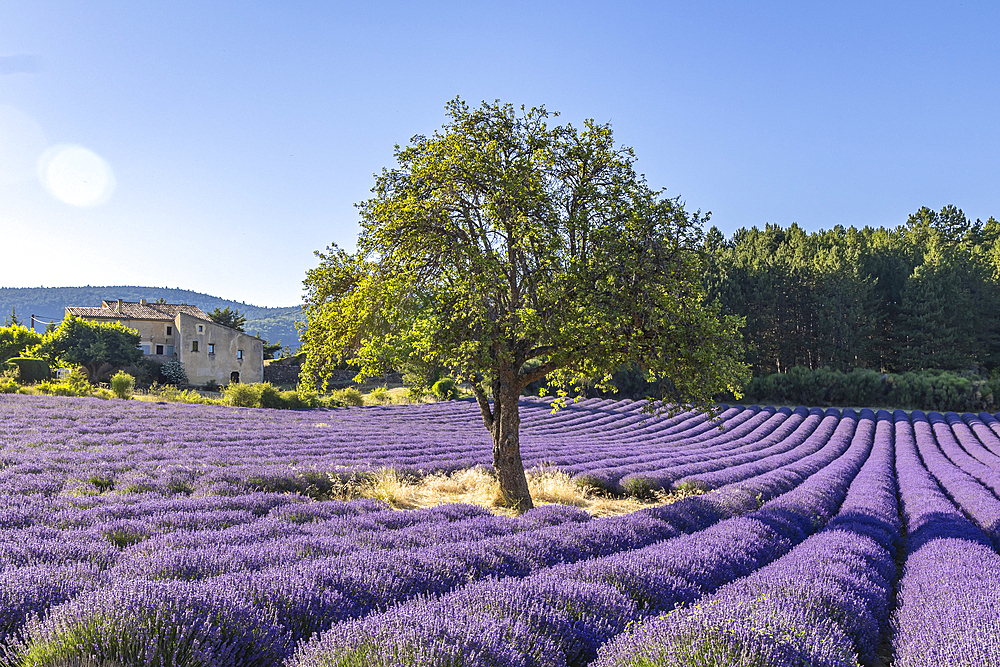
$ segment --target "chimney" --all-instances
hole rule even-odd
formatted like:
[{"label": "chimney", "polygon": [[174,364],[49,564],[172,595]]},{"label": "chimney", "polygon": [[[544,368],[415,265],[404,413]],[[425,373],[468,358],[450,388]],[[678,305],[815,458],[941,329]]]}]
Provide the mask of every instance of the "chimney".
[{"label": "chimney", "polygon": [[147,305],[147,301],[145,298],[141,298],[140,301],[140,305]]},{"label": "chimney", "polygon": [[118,312],[122,312],[123,303],[123,299],[118,299],[117,302],[117,310]]}]

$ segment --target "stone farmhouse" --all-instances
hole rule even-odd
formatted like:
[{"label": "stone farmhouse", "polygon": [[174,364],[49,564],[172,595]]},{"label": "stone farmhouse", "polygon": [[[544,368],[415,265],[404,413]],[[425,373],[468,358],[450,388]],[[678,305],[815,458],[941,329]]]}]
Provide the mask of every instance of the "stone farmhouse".
[{"label": "stone farmhouse", "polygon": [[144,298],[138,302],[119,301],[102,301],[101,307],[66,307],[66,315],[94,321],[117,322],[140,333],[141,339],[140,346],[146,358],[164,363],[173,360],[181,362],[192,385],[203,385],[213,382],[223,386],[234,382],[252,383],[263,381],[263,340],[232,328],[214,322],[197,305],[149,303]]}]

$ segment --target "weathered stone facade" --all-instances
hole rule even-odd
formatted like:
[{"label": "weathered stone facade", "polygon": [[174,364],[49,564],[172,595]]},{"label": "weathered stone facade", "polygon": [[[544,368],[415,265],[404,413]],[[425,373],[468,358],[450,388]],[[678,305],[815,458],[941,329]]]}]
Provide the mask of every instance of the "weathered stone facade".
[{"label": "weathered stone facade", "polygon": [[103,301],[101,308],[83,307],[68,307],[65,314],[92,320],[119,323],[139,332],[144,356],[162,363],[175,359],[183,365],[191,385],[217,384],[221,386],[236,382],[251,383],[264,381],[263,341],[256,337],[214,322],[199,307],[182,304],[151,304],[142,300],[137,302]]}]

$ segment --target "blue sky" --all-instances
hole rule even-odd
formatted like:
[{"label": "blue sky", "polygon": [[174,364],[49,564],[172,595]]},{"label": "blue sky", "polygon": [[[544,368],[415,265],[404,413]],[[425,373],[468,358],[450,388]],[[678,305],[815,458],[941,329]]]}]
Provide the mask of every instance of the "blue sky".
[{"label": "blue sky", "polygon": [[559,111],[563,122],[610,121],[618,143],[632,146],[651,185],[681,196],[690,210],[712,211],[712,223],[728,234],[741,227],[797,223],[811,231],[843,224],[896,226],[921,206],[959,205],[970,218],[1000,217],[1000,58],[996,54],[1000,7],[997,3],[779,2],[245,2],[0,2],[0,233],[0,287],[130,284],[181,287],[258,305],[281,306],[299,303],[304,272],[317,264],[313,253],[333,242],[351,248],[358,230],[354,204],[368,197],[374,173],[392,164],[393,145],[443,125],[445,103],[457,95],[472,104],[494,99]]}]

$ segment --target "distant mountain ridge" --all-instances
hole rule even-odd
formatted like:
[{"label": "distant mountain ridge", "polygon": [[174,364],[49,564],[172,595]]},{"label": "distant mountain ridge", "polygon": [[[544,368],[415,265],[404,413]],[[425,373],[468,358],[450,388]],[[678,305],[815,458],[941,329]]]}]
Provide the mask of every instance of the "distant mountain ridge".
[{"label": "distant mountain ridge", "polygon": [[173,288],[129,286],[87,286],[75,287],[0,288],[0,316],[5,319],[15,307],[18,318],[28,324],[32,313],[44,322],[63,320],[66,306],[100,306],[102,300],[114,300],[121,299],[130,301],[162,299],[169,303],[183,303],[197,306],[206,312],[228,307],[237,310],[246,316],[245,330],[272,343],[280,342],[293,348],[299,347],[299,338],[294,323],[304,319],[302,306],[271,308],[251,305],[188,290]]}]

